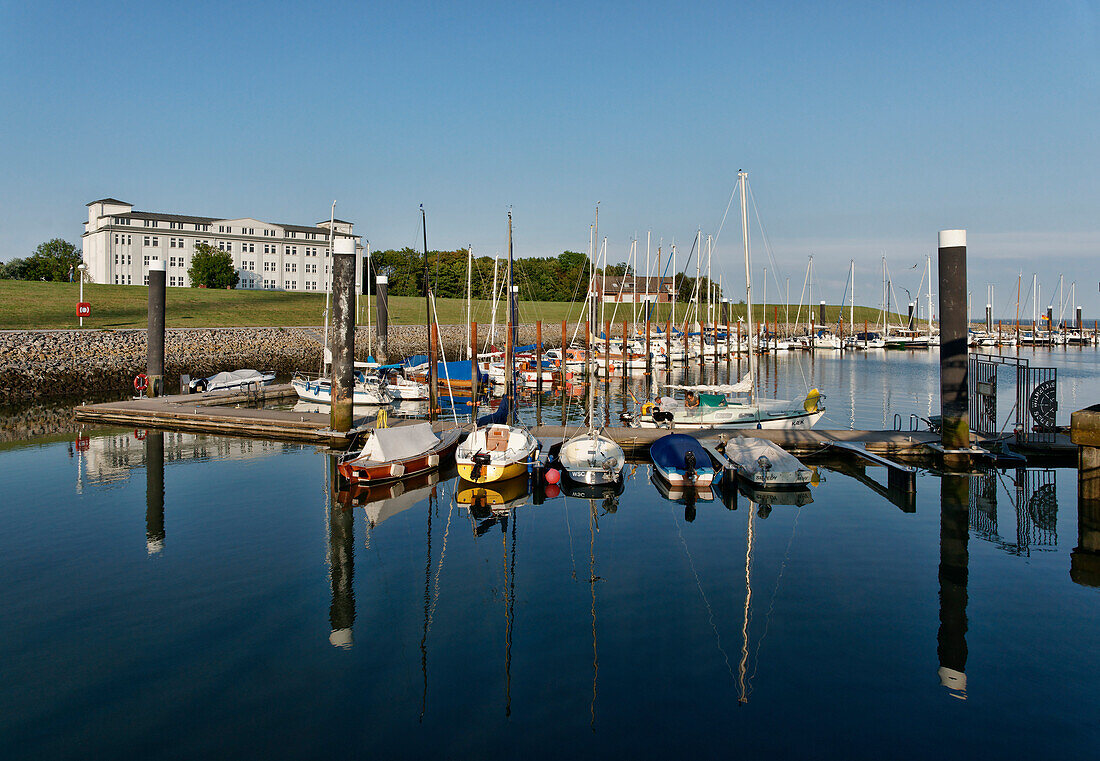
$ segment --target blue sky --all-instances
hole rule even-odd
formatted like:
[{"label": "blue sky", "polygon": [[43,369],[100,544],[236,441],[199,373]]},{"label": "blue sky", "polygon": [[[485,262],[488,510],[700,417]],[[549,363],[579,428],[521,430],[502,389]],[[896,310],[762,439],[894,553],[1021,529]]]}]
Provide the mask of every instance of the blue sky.
[{"label": "blue sky", "polygon": [[[491,254],[506,247],[506,208],[514,207],[517,255],[553,255],[564,249],[585,250],[596,201],[613,260],[624,258],[633,235],[689,246],[696,229],[716,232],[739,168],[747,171],[781,276],[800,289],[807,256],[813,252],[825,298],[840,300],[850,258],[857,261],[857,300],[874,303],[881,256],[887,255],[898,286],[915,287],[919,276],[901,275],[934,249],[939,228],[969,229],[970,279],[976,302],[984,302],[986,282],[997,283],[998,317],[1015,303],[1016,275],[1040,271],[1045,302],[1060,273],[1075,281],[1087,314],[1100,316],[1097,257],[1100,252],[1100,48],[1097,3],[664,3],[112,3],[0,2],[0,79],[7,104],[0,118],[0,260],[28,254],[39,241],[59,235],[77,241],[89,200],[109,195],[133,202],[138,209],[307,223],[327,218],[330,204],[378,249],[417,244],[420,202],[429,210],[429,245]],[[728,280],[743,283],[737,219],[732,210],[717,253]]]}]

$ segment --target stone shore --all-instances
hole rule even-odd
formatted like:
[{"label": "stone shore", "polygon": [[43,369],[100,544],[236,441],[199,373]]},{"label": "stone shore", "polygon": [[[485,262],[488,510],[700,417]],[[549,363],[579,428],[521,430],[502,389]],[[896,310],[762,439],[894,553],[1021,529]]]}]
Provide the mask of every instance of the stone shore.
[{"label": "stone shore", "polygon": [[[146,369],[146,334],[145,330],[75,331],[13,331],[0,333],[0,403],[17,403],[48,399],[74,399],[91,394],[132,394],[134,377]],[[288,377],[295,371],[318,371],[321,359],[323,328],[290,327],[286,328],[242,328],[170,329],[166,331],[165,363],[166,391],[173,392],[179,388],[179,376],[204,377],[218,372],[246,368],[275,372],[279,377]],[[389,362],[396,362],[414,354],[427,352],[425,327],[402,325],[389,328]],[[454,360],[465,343],[465,325],[442,325],[439,329],[446,357]],[[356,355],[360,361],[368,357],[368,335],[365,327],[356,330]],[[560,346],[560,326],[544,326],[544,346]],[[535,325],[521,325],[519,336],[520,343],[535,342]],[[478,336],[482,344],[486,335]]]}]

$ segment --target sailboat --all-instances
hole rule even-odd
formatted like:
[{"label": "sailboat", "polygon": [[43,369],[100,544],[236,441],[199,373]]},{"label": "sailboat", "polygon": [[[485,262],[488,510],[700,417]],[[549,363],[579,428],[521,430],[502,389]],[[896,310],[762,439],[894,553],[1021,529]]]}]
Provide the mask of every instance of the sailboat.
[{"label": "sailboat", "polygon": [[[539,441],[524,427],[514,425],[515,401],[515,385],[513,372],[508,372],[505,377],[505,399],[498,410],[503,415],[492,415],[478,421],[479,425],[456,450],[456,463],[460,476],[467,481],[475,483],[487,483],[507,480],[526,473],[528,463],[539,447]],[[512,216],[509,210],[508,219],[509,234],[507,280],[509,300],[512,296]],[[506,339],[506,367],[514,371],[512,331],[509,323],[509,334]]]},{"label": "sailboat", "polygon": [[[757,397],[754,365],[757,361],[755,353],[749,352],[749,374],[736,384],[716,385],[667,385],[668,389],[683,390],[699,397],[693,406],[670,395],[645,403],[635,425],[645,428],[654,428],[668,425],[674,428],[695,429],[756,428],[779,429],[811,429],[824,415],[825,409],[821,402],[824,397],[816,388],[810,390],[802,401],[762,400]],[[754,336],[750,264],[746,183],[747,173],[739,171],[744,256],[746,272],[746,303],[747,335]],[[747,401],[735,397],[747,394]]]},{"label": "sailboat", "polygon": [[[624,451],[614,440],[599,432],[595,424],[595,384],[592,380],[591,351],[585,351],[585,374],[588,379],[588,430],[572,437],[562,444],[558,457],[559,462],[566,475],[574,481],[585,484],[609,484],[620,480],[626,460]],[[594,262],[590,259],[590,278],[595,283]]]}]

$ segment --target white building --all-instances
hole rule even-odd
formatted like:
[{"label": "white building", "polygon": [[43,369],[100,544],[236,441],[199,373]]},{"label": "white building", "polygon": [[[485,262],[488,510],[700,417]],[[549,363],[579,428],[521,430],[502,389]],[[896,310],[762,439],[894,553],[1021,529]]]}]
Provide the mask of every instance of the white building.
[{"label": "white building", "polygon": [[[88,218],[83,235],[83,256],[91,282],[104,284],[147,285],[149,262],[158,259],[166,261],[166,285],[178,287],[189,286],[187,271],[196,246],[204,243],[229,252],[240,275],[238,288],[301,291],[325,291],[331,283],[331,256],[329,240],[329,219],[310,226],[268,223],[252,218],[224,219],[133,210],[133,205],[113,198],[107,198],[88,203]],[[352,223],[334,220],[335,235],[355,238],[357,251],[361,250],[360,237],[352,233]],[[356,256],[356,283],[362,283],[362,256]]]}]

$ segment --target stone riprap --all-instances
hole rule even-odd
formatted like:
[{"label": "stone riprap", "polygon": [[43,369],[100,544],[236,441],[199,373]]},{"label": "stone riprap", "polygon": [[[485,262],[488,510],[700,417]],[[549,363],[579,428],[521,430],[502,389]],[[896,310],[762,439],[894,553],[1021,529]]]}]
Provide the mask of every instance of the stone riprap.
[{"label": "stone riprap", "polygon": [[[124,394],[132,391],[134,377],[146,369],[146,334],[144,330],[75,331],[13,331],[0,333],[0,402],[18,402],[22,400],[74,398],[89,394]],[[217,372],[245,368],[276,372],[279,377],[288,377],[295,371],[318,372],[321,356],[322,328],[268,328],[171,329],[166,331],[165,370],[167,391],[174,392],[179,386],[179,376],[204,377]],[[426,352],[426,330],[423,326],[389,326],[389,361],[396,362],[408,356]],[[466,328],[461,325],[439,326],[446,359],[456,360],[465,344]],[[361,360],[368,356],[368,335],[366,327],[356,330],[356,355]],[[544,344],[548,347],[560,345],[560,325],[544,325]],[[521,343],[534,343],[535,325],[523,325],[518,336]],[[486,334],[482,331],[478,341],[483,344]]]}]

